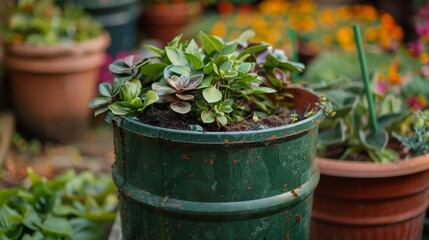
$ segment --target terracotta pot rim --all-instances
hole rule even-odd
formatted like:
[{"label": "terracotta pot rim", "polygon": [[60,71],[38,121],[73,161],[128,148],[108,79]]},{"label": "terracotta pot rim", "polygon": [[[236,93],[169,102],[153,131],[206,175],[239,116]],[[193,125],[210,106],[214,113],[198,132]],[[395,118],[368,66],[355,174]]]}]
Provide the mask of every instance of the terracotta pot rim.
[{"label": "terracotta pot rim", "polygon": [[[181,16],[181,17],[185,16],[189,17],[190,16],[197,16],[203,10],[203,6],[197,2],[181,2],[177,3],[166,3],[146,4],[148,5],[143,4],[142,9],[142,13],[143,17],[149,18],[154,17],[176,17]],[[177,11],[166,11],[167,9],[171,10],[172,9]],[[183,10],[179,12],[177,9]]]},{"label": "terracotta pot rim", "polygon": [[315,160],[319,166],[321,174],[333,176],[356,178],[377,178],[401,176],[429,170],[429,154],[425,154],[407,159],[402,159],[396,162],[388,163],[383,163],[363,162],[322,158],[317,157]]},{"label": "terracotta pot rim", "polygon": [[77,42],[62,44],[47,46],[38,45],[22,44],[10,44],[5,46],[6,52],[6,56],[9,54],[18,56],[29,57],[52,57],[62,55],[79,55],[94,52],[104,51],[108,47],[110,43],[110,36],[108,32],[104,32],[98,36],[98,37],[81,42]]}]

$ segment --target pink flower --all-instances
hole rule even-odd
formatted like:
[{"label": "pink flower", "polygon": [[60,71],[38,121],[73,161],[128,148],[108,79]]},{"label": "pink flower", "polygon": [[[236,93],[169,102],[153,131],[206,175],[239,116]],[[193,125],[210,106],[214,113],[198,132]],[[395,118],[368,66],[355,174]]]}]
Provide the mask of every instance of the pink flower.
[{"label": "pink flower", "polygon": [[416,33],[419,35],[417,36],[423,37],[427,37],[425,38],[429,37],[429,20],[426,20],[421,24],[416,25]]},{"label": "pink flower", "polygon": [[408,98],[407,102],[410,109],[415,110],[420,110],[424,108],[426,104],[426,102],[422,95],[418,95],[420,96],[413,96]]},{"label": "pink flower", "polygon": [[374,92],[379,95],[385,95],[387,92],[389,87],[387,83],[387,82],[380,80],[378,80],[376,85],[374,89]]},{"label": "pink flower", "polygon": [[423,44],[419,41],[415,41],[413,42],[409,42],[408,44],[408,48],[411,53],[413,56],[417,56],[421,54],[424,50],[424,48]]}]

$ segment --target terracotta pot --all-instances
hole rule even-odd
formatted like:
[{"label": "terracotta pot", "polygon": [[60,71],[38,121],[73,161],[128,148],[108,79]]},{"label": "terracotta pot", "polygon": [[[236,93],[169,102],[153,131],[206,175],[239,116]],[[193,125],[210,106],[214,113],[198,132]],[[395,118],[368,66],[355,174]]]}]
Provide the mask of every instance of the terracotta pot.
[{"label": "terracotta pot", "polygon": [[158,39],[165,43],[169,42],[176,36],[184,32],[189,23],[196,20],[202,14],[202,5],[197,1],[193,2],[166,3],[144,4],[142,10],[141,23],[144,31],[148,37]]},{"label": "terracotta pot", "polygon": [[110,36],[105,33],[99,37],[85,42],[53,46],[13,45],[6,46],[5,63],[9,71],[14,109],[17,116],[18,126],[25,133],[42,140],[57,141],[70,141],[80,135],[84,130],[88,122],[90,113],[87,103],[95,96],[99,73],[99,68],[103,63],[106,49],[110,42]]},{"label": "terracotta pot", "polygon": [[429,155],[425,155],[393,163],[378,164],[367,162],[344,161],[320,158],[316,160],[320,168],[321,178],[314,195],[314,200],[311,230],[311,240],[421,240],[422,231],[425,215],[429,200]]},{"label": "terracotta pot", "polygon": [[319,46],[315,44],[312,44],[301,41],[299,41],[298,44],[298,57],[300,61],[301,62],[306,65],[307,65],[320,54],[320,50],[321,51]]}]

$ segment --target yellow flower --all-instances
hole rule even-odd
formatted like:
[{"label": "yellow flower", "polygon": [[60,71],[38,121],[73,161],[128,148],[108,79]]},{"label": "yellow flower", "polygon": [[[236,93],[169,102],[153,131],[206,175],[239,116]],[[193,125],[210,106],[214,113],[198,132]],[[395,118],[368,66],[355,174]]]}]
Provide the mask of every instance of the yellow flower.
[{"label": "yellow flower", "polygon": [[216,22],[214,26],[213,26],[211,30],[211,34],[214,35],[222,37],[226,35],[227,31],[227,26],[221,21],[217,21],[219,22]]},{"label": "yellow flower", "polygon": [[428,53],[424,52],[419,55],[419,60],[422,64],[426,64],[429,60],[429,56]]},{"label": "yellow flower", "polygon": [[350,27],[342,27],[337,31],[336,36],[337,41],[341,44],[347,45],[348,44],[353,43],[353,33]]},{"label": "yellow flower", "polygon": [[331,9],[322,9],[319,14],[319,20],[321,24],[326,25],[331,25],[335,22],[334,11]]},{"label": "yellow flower", "polygon": [[365,29],[364,32],[365,39],[366,39],[371,42],[376,41],[378,37],[378,30],[376,28],[372,27],[369,27]]}]

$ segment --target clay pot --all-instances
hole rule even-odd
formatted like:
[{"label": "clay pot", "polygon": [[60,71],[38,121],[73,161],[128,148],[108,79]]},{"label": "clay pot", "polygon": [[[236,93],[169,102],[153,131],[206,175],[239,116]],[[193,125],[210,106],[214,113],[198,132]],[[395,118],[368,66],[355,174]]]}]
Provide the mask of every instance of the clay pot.
[{"label": "clay pot", "polygon": [[19,128],[27,135],[44,140],[65,142],[75,139],[85,130],[89,120],[90,111],[86,104],[95,96],[99,73],[99,68],[103,63],[106,49],[110,42],[109,34],[105,33],[97,38],[83,42],[53,46],[11,45],[6,46],[5,59],[5,64],[8,68],[12,91],[12,98]]},{"label": "clay pot", "polygon": [[141,24],[144,31],[148,37],[160,40],[164,43],[171,41],[176,36],[184,32],[189,24],[197,19],[201,14],[203,9],[201,4],[197,1],[185,2],[171,3],[164,3],[144,4],[142,8]]},{"label": "clay pot", "polygon": [[424,220],[429,201],[429,155],[425,155],[393,163],[378,164],[367,162],[344,161],[320,158],[316,160],[320,168],[321,178],[314,195],[311,235],[311,240],[421,240]]}]

